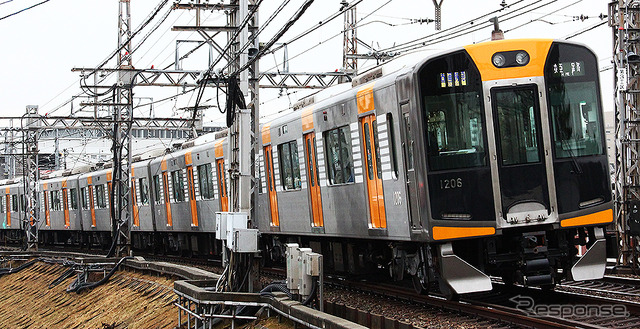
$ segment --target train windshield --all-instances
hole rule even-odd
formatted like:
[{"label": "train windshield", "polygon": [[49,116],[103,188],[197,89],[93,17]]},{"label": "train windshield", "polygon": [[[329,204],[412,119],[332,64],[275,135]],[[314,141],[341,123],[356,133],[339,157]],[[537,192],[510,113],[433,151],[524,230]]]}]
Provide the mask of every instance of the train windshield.
[{"label": "train windshield", "polygon": [[421,71],[421,87],[426,127],[426,145],[429,170],[445,170],[477,167],[486,165],[486,149],[484,121],[484,111],[482,101],[482,87],[479,72],[469,57],[464,51],[455,54],[435,59],[426,64]]},{"label": "train windshield", "polygon": [[550,51],[545,68],[545,74],[552,128],[552,136],[556,158],[571,158],[581,156],[600,155],[604,153],[603,137],[601,129],[602,123],[599,94],[599,88],[597,79],[598,73],[595,56],[585,48],[578,45],[554,44]]}]

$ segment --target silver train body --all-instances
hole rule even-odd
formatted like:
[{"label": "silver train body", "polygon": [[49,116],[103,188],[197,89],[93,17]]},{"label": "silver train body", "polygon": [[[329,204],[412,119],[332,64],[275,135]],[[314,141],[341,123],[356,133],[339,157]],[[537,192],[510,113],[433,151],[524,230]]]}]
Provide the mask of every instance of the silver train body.
[{"label": "silver train body", "polygon": [[[505,281],[533,285],[551,285],[564,279],[584,280],[602,277],[606,261],[603,228],[612,221],[612,205],[597,68],[594,53],[582,46],[561,41],[530,39],[483,43],[453,50],[391,72],[378,70],[355,79],[353,83],[326,90],[304,100],[298,110],[261,125],[259,164],[256,169],[258,206],[254,223],[261,232],[264,258],[282,262],[286,242],[297,242],[325,255],[325,267],[338,272],[365,273],[384,270],[397,280],[410,276],[418,290],[437,284],[443,292],[462,293],[491,290],[490,276],[501,276]],[[136,159],[131,175],[133,214],[131,226],[133,248],[215,255],[219,247],[215,242],[215,212],[228,210],[228,139],[202,139],[171,153],[150,153]],[[111,228],[109,209],[110,168],[58,174],[40,181],[43,242],[107,245]],[[20,182],[3,182],[0,192],[4,205],[2,233],[5,240],[17,239],[23,216],[13,202],[20,202],[22,192]]]}]

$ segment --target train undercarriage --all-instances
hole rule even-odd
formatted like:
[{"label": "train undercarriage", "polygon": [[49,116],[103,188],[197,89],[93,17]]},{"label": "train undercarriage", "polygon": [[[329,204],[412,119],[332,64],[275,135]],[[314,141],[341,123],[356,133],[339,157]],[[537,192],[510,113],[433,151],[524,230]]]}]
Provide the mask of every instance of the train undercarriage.
[{"label": "train undercarriage", "polygon": [[285,243],[298,243],[324,255],[325,271],[367,277],[383,274],[398,282],[409,278],[417,291],[424,292],[438,290],[448,296],[492,289],[491,277],[500,278],[506,283],[548,288],[563,280],[584,280],[600,278],[604,275],[606,263],[606,246],[603,229],[598,227],[580,228],[575,229],[528,231],[510,231],[498,236],[455,241],[437,244],[350,239],[332,239],[316,240],[312,237],[270,236],[265,238],[262,257],[276,263],[284,262]]}]

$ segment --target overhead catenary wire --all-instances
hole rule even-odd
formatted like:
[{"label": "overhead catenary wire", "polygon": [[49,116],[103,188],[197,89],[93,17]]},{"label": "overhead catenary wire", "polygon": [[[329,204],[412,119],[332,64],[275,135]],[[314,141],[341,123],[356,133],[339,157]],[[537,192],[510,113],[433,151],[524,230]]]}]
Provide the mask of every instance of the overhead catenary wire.
[{"label": "overhead catenary wire", "polygon": [[[1,17],[0,16],[0,20],[4,20],[5,19],[21,13],[36,7],[41,5],[50,1],[51,0],[45,0],[43,1],[38,3],[23,9],[8,15]],[[1,4],[4,4],[14,0],[9,0],[11,1],[6,1]]]}]

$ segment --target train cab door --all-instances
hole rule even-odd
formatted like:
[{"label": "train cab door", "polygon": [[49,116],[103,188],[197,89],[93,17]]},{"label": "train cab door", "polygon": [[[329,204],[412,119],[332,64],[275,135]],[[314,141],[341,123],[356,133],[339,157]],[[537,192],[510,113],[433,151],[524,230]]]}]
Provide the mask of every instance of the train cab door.
[{"label": "train cab door", "polygon": [[269,198],[270,211],[271,219],[271,227],[279,227],[279,214],[278,207],[277,194],[275,182],[275,177],[273,163],[272,145],[264,146],[265,166],[265,171],[267,182],[267,190]]},{"label": "train cab door", "polygon": [[377,129],[377,122],[375,114],[371,114],[360,118],[360,125],[362,136],[362,143],[364,151],[364,168],[370,216],[370,228],[378,229],[382,229],[386,228],[386,217],[384,201],[384,195],[382,181],[382,171]]},{"label": "train cab door", "polygon": [[304,147],[307,172],[307,180],[311,204],[312,226],[317,228],[324,227],[322,203],[317,160],[317,153],[315,133],[313,132],[304,135]]},{"label": "train cab door", "polygon": [[409,115],[410,105],[409,100],[400,104],[401,112],[402,116],[400,125],[402,133],[402,141],[403,155],[405,166],[406,192],[409,212],[412,229],[417,229],[422,227],[418,210],[418,201],[417,194],[416,177],[413,152],[414,142]]},{"label": "train cab door", "polygon": [[496,154],[494,158],[497,163],[501,206],[500,213],[504,221],[503,225],[510,225],[548,218],[550,208],[548,183],[546,170],[538,91],[535,85],[513,87],[497,88],[491,89],[491,99],[496,142]]}]

